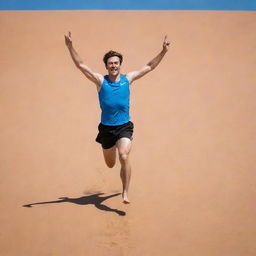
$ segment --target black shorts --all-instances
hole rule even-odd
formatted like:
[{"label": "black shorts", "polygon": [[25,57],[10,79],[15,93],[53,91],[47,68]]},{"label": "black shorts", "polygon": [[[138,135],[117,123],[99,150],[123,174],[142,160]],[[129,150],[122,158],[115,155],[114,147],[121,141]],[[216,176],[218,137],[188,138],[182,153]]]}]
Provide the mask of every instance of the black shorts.
[{"label": "black shorts", "polygon": [[100,123],[98,127],[99,132],[96,138],[96,142],[100,143],[104,149],[108,149],[114,146],[118,140],[125,137],[126,138],[128,138],[132,140],[133,130],[134,126],[132,122],[130,120],[129,122],[121,125],[115,126],[107,126]]}]

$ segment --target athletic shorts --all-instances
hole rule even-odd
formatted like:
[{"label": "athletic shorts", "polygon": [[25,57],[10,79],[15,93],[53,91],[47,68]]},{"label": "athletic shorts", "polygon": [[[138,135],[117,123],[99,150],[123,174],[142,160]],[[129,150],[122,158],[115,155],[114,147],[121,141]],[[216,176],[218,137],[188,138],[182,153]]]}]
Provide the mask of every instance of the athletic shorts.
[{"label": "athletic shorts", "polygon": [[134,125],[130,120],[129,122],[121,125],[115,126],[107,126],[100,123],[98,127],[98,130],[99,132],[96,138],[96,142],[100,143],[104,149],[108,149],[114,146],[118,140],[125,137],[126,138],[132,139]]}]

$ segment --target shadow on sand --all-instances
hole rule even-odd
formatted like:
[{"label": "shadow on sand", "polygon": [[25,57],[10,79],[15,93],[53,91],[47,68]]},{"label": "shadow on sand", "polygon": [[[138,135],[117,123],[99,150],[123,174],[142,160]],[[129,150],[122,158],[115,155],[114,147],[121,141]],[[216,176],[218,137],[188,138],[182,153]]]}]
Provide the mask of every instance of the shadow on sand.
[{"label": "shadow on sand", "polygon": [[117,209],[113,209],[107,206],[102,204],[102,202],[110,198],[120,195],[121,193],[114,194],[107,196],[99,196],[104,194],[105,193],[96,193],[98,194],[94,194],[87,196],[85,196],[77,198],[59,197],[60,200],[43,202],[38,202],[25,205],[22,206],[30,208],[35,205],[50,204],[64,203],[67,202],[82,205],[88,205],[92,204],[93,205],[100,210],[111,212],[114,212],[121,216],[125,216],[127,214],[123,211],[121,211]]}]

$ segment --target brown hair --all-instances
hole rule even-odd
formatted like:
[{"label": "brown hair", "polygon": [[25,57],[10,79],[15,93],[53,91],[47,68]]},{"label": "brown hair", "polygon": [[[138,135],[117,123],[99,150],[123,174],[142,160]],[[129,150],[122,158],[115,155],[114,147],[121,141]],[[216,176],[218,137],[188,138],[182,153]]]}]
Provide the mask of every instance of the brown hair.
[{"label": "brown hair", "polygon": [[108,52],[104,55],[103,60],[106,66],[107,64],[108,59],[115,56],[119,58],[120,62],[120,64],[122,64],[123,58],[122,54],[118,53],[119,52],[113,51],[112,50]]}]

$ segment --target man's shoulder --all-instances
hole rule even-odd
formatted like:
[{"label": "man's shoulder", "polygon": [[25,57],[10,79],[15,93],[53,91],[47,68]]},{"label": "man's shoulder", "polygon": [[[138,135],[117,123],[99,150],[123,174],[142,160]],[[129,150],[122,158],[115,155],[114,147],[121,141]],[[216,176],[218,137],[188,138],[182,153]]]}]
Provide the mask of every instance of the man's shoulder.
[{"label": "man's shoulder", "polygon": [[122,80],[126,82],[130,83],[129,79],[127,78],[126,74],[120,74],[120,78],[122,78],[119,80]]}]

